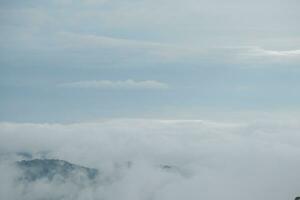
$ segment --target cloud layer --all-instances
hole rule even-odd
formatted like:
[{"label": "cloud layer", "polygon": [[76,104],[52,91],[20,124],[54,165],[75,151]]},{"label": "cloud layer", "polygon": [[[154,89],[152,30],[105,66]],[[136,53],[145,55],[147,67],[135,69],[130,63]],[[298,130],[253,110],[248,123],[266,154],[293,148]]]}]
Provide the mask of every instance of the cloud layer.
[{"label": "cloud layer", "polygon": [[[103,174],[115,180],[110,184],[98,185],[92,188],[83,188],[78,190],[71,185],[61,187],[49,182],[41,182],[28,188],[26,194],[23,199],[36,199],[46,194],[73,194],[72,199],[97,199],[114,200],[118,199],[131,200],[157,200],[202,199],[211,200],[215,199],[236,200],[271,200],[292,199],[299,194],[299,184],[300,149],[298,144],[300,123],[287,121],[275,121],[248,123],[224,123],[208,121],[194,120],[106,120],[90,123],[60,124],[30,124],[0,123],[1,180],[0,195],[1,199],[21,199],[22,189],[14,186],[12,180],[16,173],[7,163],[21,158],[15,155],[16,152],[30,152],[36,158],[43,156],[61,159],[85,166],[98,168]],[[183,173],[161,171],[157,166],[164,164],[174,166]],[[116,170],[115,166],[121,166],[128,161],[132,162],[132,168],[128,169]]]}]

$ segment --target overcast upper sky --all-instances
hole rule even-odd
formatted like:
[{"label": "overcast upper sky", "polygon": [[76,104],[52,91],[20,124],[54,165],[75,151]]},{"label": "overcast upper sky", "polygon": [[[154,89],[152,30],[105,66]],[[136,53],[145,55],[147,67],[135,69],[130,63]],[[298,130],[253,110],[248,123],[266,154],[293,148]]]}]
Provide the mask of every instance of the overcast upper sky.
[{"label": "overcast upper sky", "polygon": [[26,0],[0,0],[0,121],[44,122],[92,120],[102,118],[202,118],[212,113],[231,112],[298,112],[300,105],[300,2],[296,0],[177,0],[56,0],[48,1]]}]

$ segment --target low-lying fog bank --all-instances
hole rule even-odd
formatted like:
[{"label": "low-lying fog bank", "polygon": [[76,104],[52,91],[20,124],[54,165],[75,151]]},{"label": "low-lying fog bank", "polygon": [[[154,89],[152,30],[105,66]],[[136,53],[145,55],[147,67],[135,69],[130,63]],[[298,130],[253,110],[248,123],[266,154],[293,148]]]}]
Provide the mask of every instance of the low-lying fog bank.
[{"label": "low-lying fog bank", "polygon": [[[213,200],[217,199],[232,200],[283,200],[291,199],[300,194],[300,121],[288,122],[283,121],[224,123],[196,120],[123,120],[107,120],[90,123],[54,124],[0,123],[0,199],[21,200],[55,200],[59,199],[88,200],[178,200],[186,199],[194,200]],[[51,173],[52,179],[42,178],[27,182],[22,181],[20,167],[16,166],[16,161],[29,160],[44,160],[55,159],[53,166],[48,163],[46,168],[39,168]],[[97,170],[97,179],[91,183],[82,174],[82,169],[90,169]],[[72,169],[71,179],[66,179],[61,173],[65,173],[64,165]],[[33,167],[37,164],[27,163],[26,167]],[[38,166],[44,165],[39,162]],[[69,165],[64,163],[73,163]]]}]

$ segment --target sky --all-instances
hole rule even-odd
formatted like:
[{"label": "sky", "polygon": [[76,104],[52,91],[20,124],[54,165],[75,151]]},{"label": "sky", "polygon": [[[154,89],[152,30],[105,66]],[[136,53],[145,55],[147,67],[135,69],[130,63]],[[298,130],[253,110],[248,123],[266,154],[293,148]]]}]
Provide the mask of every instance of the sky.
[{"label": "sky", "polygon": [[[219,199],[232,200],[269,200],[292,199],[299,195],[300,161],[299,135],[300,123],[300,0],[96,0],[0,0],[0,173],[0,199],[33,200],[44,198],[49,195],[61,196],[74,200],[116,199],[133,200]],[[60,159],[79,165],[99,169],[102,175],[114,180],[108,184],[99,184],[94,187],[85,188],[43,180],[23,186],[17,182],[19,175],[14,162],[26,158],[21,155],[30,155],[34,158]],[[177,170],[165,171],[161,170],[161,165],[169,165]],[[133,163],[132,167],[122,168],[128,162]]]},{"label": "sky", "polygon": [[298,113],[300,104],[300,28],[299,24],[300,14],[300,2],[296,0],[226,0],[185,0],[59,0],[45,1],[29,0],[25,1],[9,0],[0,0],[0,121],[21,122],[65,122],[86,121],[107,118],[165,118],[170,119],[227,118],[226,113]]}]

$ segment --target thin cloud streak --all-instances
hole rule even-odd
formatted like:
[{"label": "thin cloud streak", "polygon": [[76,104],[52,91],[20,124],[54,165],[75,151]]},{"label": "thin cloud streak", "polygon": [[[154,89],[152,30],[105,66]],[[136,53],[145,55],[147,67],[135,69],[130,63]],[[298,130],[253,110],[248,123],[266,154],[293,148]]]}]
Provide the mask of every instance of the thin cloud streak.
[{"label": "thin cloud streak", "polygon": [[161,82],[154,80],[137,81],[130,79],[122,81],[122,80],[118,81],[104,80],[98,80],[82,81],[65,83],[59,84],[60,87],[71,88],[82,88],[89,89],[87,88],[96,89],[116,89],[135,90],[142,90],[144,89],[149,90],[147,89],[153,90],[151,89],[158,90],[162,90],[169,89],[169,85],[163,82]]},{"label": "thin cloud streak", "polygon": [[188,59],[190,61],[201,63],[203,60],[227,63],[243,63],[246,61],[249,63],[261,63],[261,57],[268,58],[263,61],[271,63],[275,62],[280,63],[282,58],[286,61],[299,63],[296,61],[300,56],[300,49],[279,51],[281,50],[266,49],[260,46],[240,46],[234,47],[214,46],[216,47],[208,46],[199,46],[191,44],[170,44],[159,42],[129,39],[118,38],[106,36],[89,34],[80,34],[69,32],[62,32],[57,35],[61,38],[65,48],[75,48],[100,49],[111,48],[117,50],[126,49],[126,52],[131,51],[140,51],[141,56],[149,55],[153,58],[159,60],[179,61]]}]

